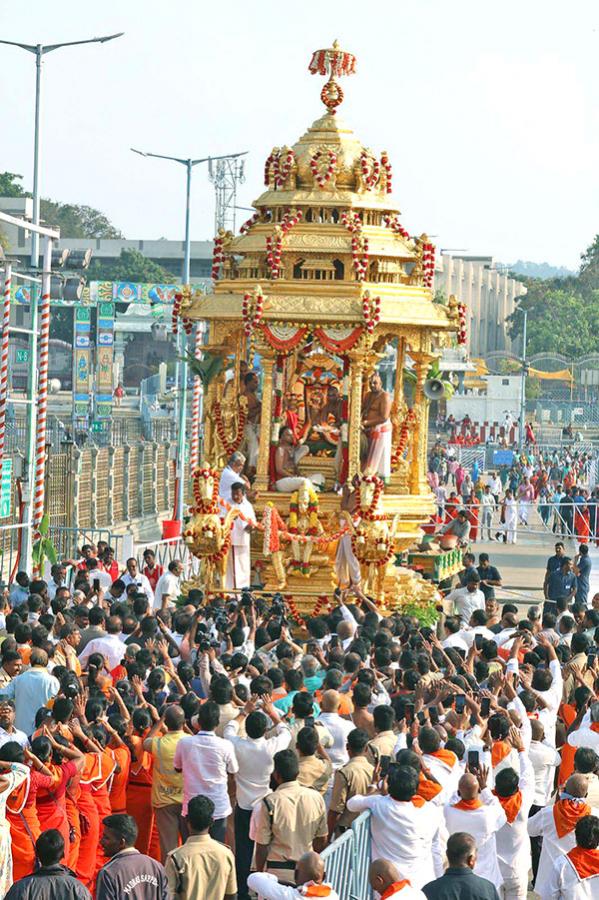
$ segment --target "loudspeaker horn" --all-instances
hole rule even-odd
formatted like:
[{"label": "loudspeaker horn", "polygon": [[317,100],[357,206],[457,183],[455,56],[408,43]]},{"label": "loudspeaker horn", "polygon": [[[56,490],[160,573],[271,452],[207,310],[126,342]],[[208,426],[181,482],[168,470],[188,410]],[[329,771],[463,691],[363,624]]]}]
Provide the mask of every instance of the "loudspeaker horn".
[{"label": "loudspeaker horn", "polygon": [[438,400],[444,396],[445,388],[443,381],[441,379],[431,378],[426,381],[423,388],[426,397],[431,400]]}]

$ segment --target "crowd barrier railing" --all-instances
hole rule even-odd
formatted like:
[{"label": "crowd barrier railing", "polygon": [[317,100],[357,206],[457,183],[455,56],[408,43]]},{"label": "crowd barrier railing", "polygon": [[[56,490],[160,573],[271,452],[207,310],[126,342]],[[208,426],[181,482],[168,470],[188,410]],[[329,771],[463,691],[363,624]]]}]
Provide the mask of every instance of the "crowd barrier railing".
[{"label": "crowd barrier railing", "polygon": [[371,855],[370,812],[365,810],[353,823],[350,829],[330,844],[321,855],[325,866],[326,878],[338,895],[340,900],[371,900],[372,894],[368,879],[368,873]]}]

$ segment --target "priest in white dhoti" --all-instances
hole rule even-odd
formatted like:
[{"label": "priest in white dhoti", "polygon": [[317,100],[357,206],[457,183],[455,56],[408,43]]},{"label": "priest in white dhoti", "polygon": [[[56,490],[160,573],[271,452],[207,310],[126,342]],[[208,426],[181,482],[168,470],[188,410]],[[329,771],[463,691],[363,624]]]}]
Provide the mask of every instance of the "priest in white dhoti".
[{"label": "priest in white dhoti", "polygon": [[362,402],[362,426],[367,442],[367,455],[362,469],[366,474],[377,475],[382,478],[388,478],[391,473],[392,435],[392,425],[390,419],[392,403],[391,395],[383,389],[382,382],[378,373],[374,373],[369,380],[370,389],[365,395]]},{"label": "priest in white dhoti", "polygon": [[590,815],[580,819],[575,828],[576,846],[566,854],[558,856],[553,865],[548,896],[557,900],[595,900],[599,895],[599,818]]},{"label": "priest in white dhoti", "polygon": [[251,583],[251,551],[250,546],[251,532],[256,523],[255,513],[252,505],[245,496],[245,484],[236,481],[231,488],[231,508],[237,510],[242,514],[234,520],[231,532],[231,544],[227,560],[227,566],[225,576],[225,590],[249,588]]}]

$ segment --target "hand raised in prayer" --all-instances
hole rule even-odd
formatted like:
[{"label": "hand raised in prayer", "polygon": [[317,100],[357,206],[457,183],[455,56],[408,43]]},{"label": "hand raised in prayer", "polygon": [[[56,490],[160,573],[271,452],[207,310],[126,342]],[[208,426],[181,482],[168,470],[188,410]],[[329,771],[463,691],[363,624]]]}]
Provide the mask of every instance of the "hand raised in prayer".
[{"label": "hand raised in prayer", "polygon": [[509,735],[508,738],[513,747],[519,752],[524,750],[524,744],[521,736],[519,731],[516,727],[512,726],[509,731]]},{"label": "hand raised in prayer", "polygon": [[473,773],[477,779],[479,786],[481,791],[486,787],[488,779],[489,773],[489,768],[485,766],[479,766],[479,768],[473,771]]}]

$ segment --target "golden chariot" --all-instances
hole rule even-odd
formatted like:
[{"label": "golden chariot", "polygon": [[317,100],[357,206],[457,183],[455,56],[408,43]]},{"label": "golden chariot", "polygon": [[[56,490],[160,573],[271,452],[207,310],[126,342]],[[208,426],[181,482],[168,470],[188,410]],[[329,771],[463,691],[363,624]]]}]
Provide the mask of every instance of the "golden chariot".
[{"label": "golden chariot", "polygon": [[[216,479],[233,450],[246,448],[248,423],[243,377],[248,367],[260,376],[261,421],[253,427],[258,449],[255,464],[254,505],[261,527],[252,537],[252,557],[266,590],[280,589],[298,614],[313,614],[327,607],[338,579],[334,560],[339,540],[347,533],[363,574],[363,587],[385,611],[432,604],[438,596],[434,585],[399,563],[401,554],[422,538],[421,526],[435,513],[435,502],[427,480],[428,401],[424,390],[429,369],[458,328],[458,309],[453,297],[448,304],[433,301],[434,247],[426,234],[411,236],[402,224],[392,198],[392,166],[385,150],[378,155],[361,143],[336,112],[344,96],[337,79],[355,71],[355,57],[334,46],[314,53],[309,71],[329,77],[320,94],[326,110],[293,146],[273,147],[264,167],[265,190],[254,203],[255,212],[236,235],[222,231],[215,239],[212,294],[184,290],[178,314],[187,323],[208,322],[208,342],[201,350],[220,362],[218,374],[206,385],[202,479]],[[383,480],[364,470],[362,405],[369,378],[384,363],[390,376],[392,440],[391,470]],[[286,493],[274,489],[273,461],[282,426],[292,423],[307,442],[309,451],[298,461],[298,474],[310,479],[305,490]],[[337,397],[339,420],[333,434],[310,428],[330,395]],[[205,508],[195,505],[185,536],[197,551]],[[360,515],[340,511],[340,487],[355,484]],[[223,541],[211,550],[223,561]],[[271,542],[273,522],[281,541]],[[223,585],[204,583],[209,592]]]}]

